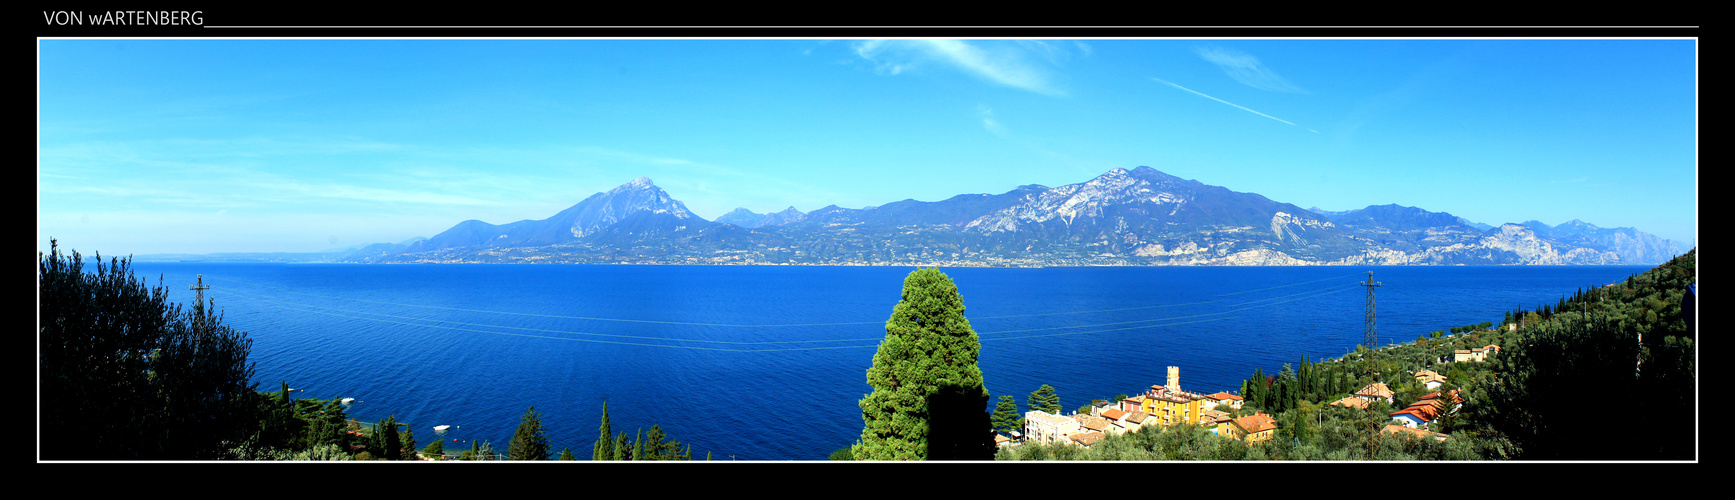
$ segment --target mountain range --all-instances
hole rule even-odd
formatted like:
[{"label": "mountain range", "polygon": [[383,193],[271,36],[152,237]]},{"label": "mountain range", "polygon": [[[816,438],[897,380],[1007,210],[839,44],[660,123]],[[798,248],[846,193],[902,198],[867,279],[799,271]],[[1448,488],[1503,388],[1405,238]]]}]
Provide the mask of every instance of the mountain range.
[{"label": "mountain range", "polygon": [[367,246],[340,259],[355,262],[457,262],[722,264],[1076,266],[1087,265],[1555,265],[1661,263],[1681,251],[1675,243],[1629,228],[1602,228],[1576,220],[1552,227],[1535,221],[1494,226],[1471,222],[1447,213],[1389,204],[1336,212],[1311,209],[1180,178],[1143,166],[1132,169],[1115,169],[1085,182],[1055,187],[1024,185],[1002,194],[964,194],[931,203],[909,199],[860,209],[829,206],[804,213],[794,208],[766,215],[739,208],[712,221],[699,217],[644,176],[609,191],[595,194],[549,218],[497,225],[470,219],[425,240]]}]

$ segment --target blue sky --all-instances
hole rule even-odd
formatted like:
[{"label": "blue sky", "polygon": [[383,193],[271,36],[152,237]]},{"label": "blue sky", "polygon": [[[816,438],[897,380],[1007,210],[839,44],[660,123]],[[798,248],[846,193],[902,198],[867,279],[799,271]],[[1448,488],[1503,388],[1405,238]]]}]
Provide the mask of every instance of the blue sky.
[{"label": "blue sky", "polygon": [[931,202],[964,193],[1001,193],[1023,184],[1061,185],[1086,181],[1111,169],[1146,165],[1173,175],[1302,206],[1344,210],[1391,203],[1447,212],[1481,223],[1582,220],[1603,227],[1630,227],[1689,244],[1697,238],[1697,40],[1685,39],[1130,40],[1126,39],[472,40],[47,40],[38,42],[38,245],[46,251],[50,236],[86,254],[308,251],[431,236],[469,218],[497,224],[545,218],[593,194],[646,175],[700,216],[712,219],[738,206],[758,212],[878,205],[909,198]]}]

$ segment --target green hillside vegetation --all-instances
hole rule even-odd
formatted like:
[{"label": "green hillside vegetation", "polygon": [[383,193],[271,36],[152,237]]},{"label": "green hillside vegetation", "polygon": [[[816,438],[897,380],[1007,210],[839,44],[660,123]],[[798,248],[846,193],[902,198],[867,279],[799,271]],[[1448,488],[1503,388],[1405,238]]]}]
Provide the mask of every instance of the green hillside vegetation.
[{"label": "green hillside vegetation", "polygon": [[[1696,282],[1696,252],[1691,252],[1612,286],[1595,285],[1530,310],[1514,309],[1497,326],[1490,322],[1453,328],[1455,335],[1425,335],[1405,345],[1374,349],[1361,346],[1340,358],[1314,363],[1305,357],[1271,375],[1260,368],[1241,386],[1245,404],[1238,412],[1218,406],[1236,416],[1262,411],[1275,417],[1278,427],[1276,439],[1250,445],[1212,434],[1208,428],[1186,424],[1167,429],[1152,427],[1102,439],[1090,447],[1031,444],[999,451],[996,460],[1695,460],[1695,340],[1680,312],[1685,287]],[[1392,421],[1390,414],[1435,391],[1462,390],[1463,409],[1430,422],[1426,430],[1450,436],[1443,441],[1380,433]],[[1366,410],[1330,405],[1377,381],[1394,391],[1393,402],[1375,401]],[[1485,362],[1452,362],[1454,351],[1499,345]],[[1426,389],[1413,374],[1430,369],[1447,378],[1438,389]],[[1610,401],[1623,401],[1611,412]]]}]

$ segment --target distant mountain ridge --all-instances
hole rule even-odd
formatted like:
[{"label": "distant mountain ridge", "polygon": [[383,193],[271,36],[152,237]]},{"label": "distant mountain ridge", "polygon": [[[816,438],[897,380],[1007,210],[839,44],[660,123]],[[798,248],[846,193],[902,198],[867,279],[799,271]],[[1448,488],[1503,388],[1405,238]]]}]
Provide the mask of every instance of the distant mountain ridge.
[{"label": "distant mountain ridge", "polygon": [[860,210],[829,206],[804,213],[792,207],[770,215],[739,208],[712,221],[703,220],[644,177],[591,197],[549,218],[498,225],[466,220],[433,237],[404,245],[370,246],[345,260],[360,262],[516,262],[871,265],[908,264],[1019,266],[1088,265],[1407,265],[1645,264],[1665,261],[1676,252],[1673,243],[1630,228],[1603,229],[1577,220],[1551,227],[1534,221],[1490,227],[1444,213],[1391,204],[1337,212],[1309,209],[1174,176],[1143,166],[1128,170],[1118,168],[1084,182],[1056,187],[1024,185],[1002,194],[964,194],[931,203],[909,199]]},{"label": "distant mountain ridge", "polygon": [[733,224],[745,228],[754,228],[780,225],[799,220],[806,215],[792,206],[780,212],[765,214],[757,214],[745,208],[738,208],[715,219],[716,222]]},{"label": "distant mountain ridge", "polygon": [[540,246],[570,243],[607,229],[640,212],[666,214],[676,219],[703,220],[692,214],[681,202],[675,200],[646,177],[640,177],[609,191],[595,194],[547,219],[539,220],[524,220],[498,226],[477,220],[467,220],[426,240],[407,245],[408,251],[422,251],[449,248],[478,247],[509,247]]}]

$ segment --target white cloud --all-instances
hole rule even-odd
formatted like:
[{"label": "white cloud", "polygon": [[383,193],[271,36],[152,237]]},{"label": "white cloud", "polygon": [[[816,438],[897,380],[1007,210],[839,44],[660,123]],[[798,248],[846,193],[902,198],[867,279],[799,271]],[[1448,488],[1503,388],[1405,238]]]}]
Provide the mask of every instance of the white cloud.
[{"label": "white cloud", "polygon": [[1005,138],[1008,136],[1008,130],[993,117],[993,110],[984,105],[978,105],[978,109],[982,117],[984,129],[998,137]]},{"label": "white cloud", "polygon": [[[1002,43],[972,43],[961,40],[939,39],[935,40],[870,40],[857,43],[854,47],[857,55],[875,64],[877,71],[889,75],[898,75],[932,63],[956,69],[996,84],[1048,95],[1065,95],[1054,83],[1050,66],[1057,64],[1066,55],[1065,48],[1044,42]],[[1045,59],[1047,64],[1031,61],[1033,57]]]},{"label": "white cloud", "polygon": [[1231,49],[1211,46],[1195,47],[1194,52],[1204,59],[1215,64],[1232,78],[1241,83],[1262,90],[1292,93],[1306,93],[1267,67],[1252,55]]}]

